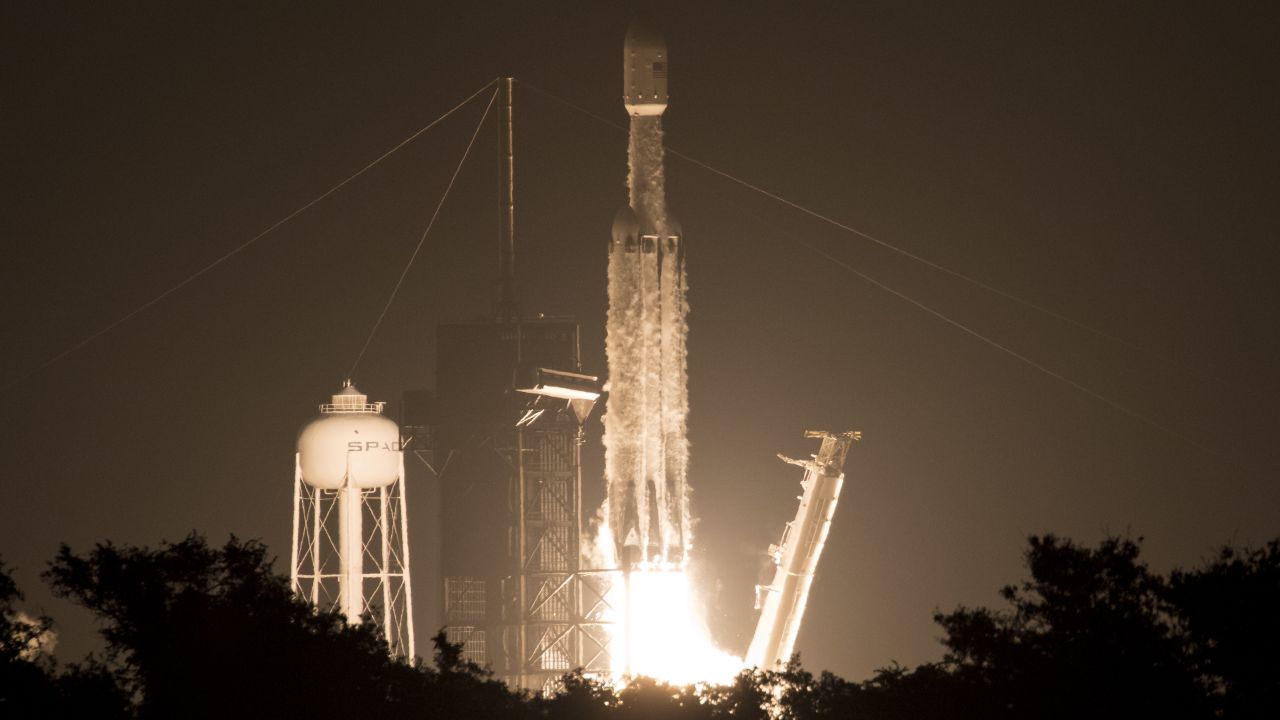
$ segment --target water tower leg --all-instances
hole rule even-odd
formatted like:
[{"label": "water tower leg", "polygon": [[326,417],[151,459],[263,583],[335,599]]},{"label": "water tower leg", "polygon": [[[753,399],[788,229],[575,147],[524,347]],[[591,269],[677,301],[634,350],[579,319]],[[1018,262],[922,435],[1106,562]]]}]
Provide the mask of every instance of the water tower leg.
[{"label": "water tower leg", "polygon": [[381,589],[383,620],[383,630],[388,643],[394,651],[404,651],[398,647],[399,639],[397,629],[392,624],[393,615],[390,570],[390,532],[391,528],[388,522],[388,488],[384,486],[379,489],[379,516],[380,530],[378,534],[380,541],[380,555],[379,582]]},{"label": "water tower leg", "polygon": [[408,535],[409,531],[406,504],[406,491],[403,453],[401,457],[400,478],[397,482],[399,509],[398,519],[399,523],[398,531],[401,544],[401,551],[400,558],[402,565],[400,569],[402,576],[404,599],[404,615],[407,632],[407,657],[411,662],[416,656],[413,611],[413,606]]},{"label": "water tower leg", "polygon": [[322,491],[318,488],[313,488],[308,490],[311,496],[313,525],[311,535],[311,590],[310,595],[312,604],[319,606],[322,564],[320,559],[322,510]]},{"label": "water tower leg", "polygon": [[300,516],[302,509],[302,488],[300,459],[296,453],[295,458],[295,470],[294,499],[290,569],[291,589],[296,595],[300,595],[299,572],[298,562],[299,552],[299,532]]},{"label": "water tower leg", "polygon": [[340,534],[340,574],[339,583],[340,609],[346,616],[349,623],[358,623],[364,610],[363,595],[363,557],[362,518],[363,512],[361,490],[348,484],[338,491]]}]

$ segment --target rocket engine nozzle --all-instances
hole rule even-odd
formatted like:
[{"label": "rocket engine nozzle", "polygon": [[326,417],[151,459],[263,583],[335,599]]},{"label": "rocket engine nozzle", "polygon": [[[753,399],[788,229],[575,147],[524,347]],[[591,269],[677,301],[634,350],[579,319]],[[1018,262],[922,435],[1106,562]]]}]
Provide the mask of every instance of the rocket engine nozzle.
[{"label": "rocket engine nozzle", "polygon": [[638,545],[624,545],[620,554],[621,568],[625,571],[630,572],[640,565],[643,560],[644,555],[641,549]]}]

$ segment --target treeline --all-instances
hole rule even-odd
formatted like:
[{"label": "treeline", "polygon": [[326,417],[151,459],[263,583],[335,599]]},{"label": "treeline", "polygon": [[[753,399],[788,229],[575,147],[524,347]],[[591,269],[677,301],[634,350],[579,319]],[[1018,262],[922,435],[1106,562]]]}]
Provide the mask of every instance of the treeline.
[{"label": "treeline", "polygon": [[889,666],[862,683],[807,671],[796,660],[778,672],[742,672],[730,686],[672,687],[641,679],[618,691],[576,673],[564,676],[559,692],[546,698],[510,690],[438,636],[433,665],[391,661],[373,624],[349,625],[338,614],[318,612],[290,592],[287,579],[274,574],[264,545],[232,539],[219,548],[196,535],[152,549],[101,544],[81,555],[64,546],[43,575],[54,591],[94,612],[104,641],[105,652],[76,664],[57,664],[43,649],[53,630],[50,618],[25,616],[17,607],[23,595],[0,565],[0,718],[289,718],[363,720],[382,718],[588,719],[846,718],[927,720],[931,718],[1280,718],[1280,539],[1254,549],[1225,548],[1197,569],[1155,574],[1140,560],[1140,541],[1114,537],[1088,548],[1050,535],[1031,538],[1026,552],[1027,580],[1003,589],[1004,608],[959,608],[933,617],[942,630],[943,660],[913,668]]}]

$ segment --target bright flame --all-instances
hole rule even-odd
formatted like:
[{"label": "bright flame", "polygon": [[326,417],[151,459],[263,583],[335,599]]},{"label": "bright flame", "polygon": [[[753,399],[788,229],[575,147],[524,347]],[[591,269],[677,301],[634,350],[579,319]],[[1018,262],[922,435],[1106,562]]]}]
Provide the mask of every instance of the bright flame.
[{"label": "bright flame", "polygon": [[670,684],[727,683],[744,667],[742,659],[715,648],[694,597],[688,573],[683,568],[649,567],[645,564],[630,573],[629,583],[625,580],[614,585],[609,594],[609,603],[613,609],[613,633],[609,647],[615,684],[625,685],[630,677],[645,676]]}]

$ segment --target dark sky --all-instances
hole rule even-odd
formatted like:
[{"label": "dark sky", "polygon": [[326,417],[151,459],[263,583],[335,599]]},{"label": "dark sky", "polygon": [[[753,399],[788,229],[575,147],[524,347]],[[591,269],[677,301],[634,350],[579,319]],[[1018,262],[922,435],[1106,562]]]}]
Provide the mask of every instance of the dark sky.
[{"label": "dark sky", "polygon": [[[751,595],[763,551],[794,513],[799,474],[772,456],[812,452],[805,428],[862,429],[798,644],[807,665],[859,679],[893,659],[910,665],[940,657],[931,611],[997,600],[996,588],[1018,579],[1025,536],[1051,531],[1092,543],[1110,531],[1142,535],[1156,569],[1196,563],[1221,542],[1258,542],[1280,534],[1280,345],[1277,15],[1267,4],[1027,3],[748,3],[673,3],[657,12],[672,54],[669,145],[904,249],[1140,347],[1116,343],[989,293],[782,206],[677,159],[668,158],[668,201],[686,231],[691,291],[691,431],[700,574],[710,592],[716,636],[741,653],[752,629]],[[473,103],[353,185],[83,350],[27,378],[33,368],[167,289],[342,179],[494,77],[507,73],[622,124],[620,53],[629,11],[622,4],[392,5],[293,3],[27,3],[0,8],[2,319],[3,406],[0,553],[28,592],[30,604],[60,620],[67,659],[93,646],[90,622],[45,591],[37,576],[61,540],[81,549],[100,539],[149,544],[193,530],[261,538],[287,558],[295,433],[344,376],[431,212],[483,107]],[[625,135],[517,87],[518,262],[526,309],[581,318],[588,369],[604,374],[605,250],[612,215],[625,200]],[[355,380],[394,412],[401,390],[432,385],[435,323],[477,318],[492,306],[497,226],[497,132],[492,119]],[[806,243],[1172,431],[1159,430],[1034,369],[827,261]],[[590,497],[600,496],[598,421],[592,427]]]}]

